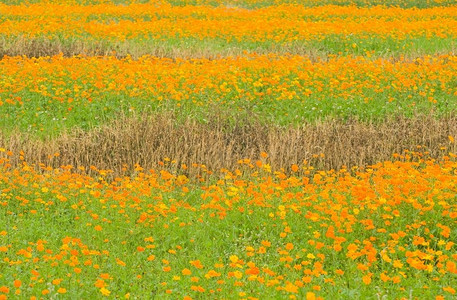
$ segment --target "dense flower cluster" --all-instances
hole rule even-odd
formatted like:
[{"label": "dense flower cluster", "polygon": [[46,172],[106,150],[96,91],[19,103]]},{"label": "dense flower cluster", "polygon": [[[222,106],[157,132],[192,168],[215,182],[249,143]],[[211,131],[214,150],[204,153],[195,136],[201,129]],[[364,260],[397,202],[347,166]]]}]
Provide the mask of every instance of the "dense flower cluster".
[{"label": "dense flower cluster", "polygon": [[39,130],[45,125],[51,130],[79,126],[85,122],[99,123],[121,112],[143,111],[163,107],[180,109],[191,114],[212,109],[215,105],[227,111],[248,110],[274,123],[291,124],[331,116],[345,117],[354,116],[370,119],[387,115],[425,113],[434,110],[440,114],[455,111],[455,105],[457,60],[455,56],[426,57],[410,60],[395,61],[362,57],[334,57],[324,61],[313,61],[303,56],[247,55],[248,56],[215,60],[197,59],[188,60],[146,57],[137,60],[108,57],[78,57],[66,58],[61,56],[36,58],[6,57],[0,61],[0,111],[3,117],[0,122],[5,129],[19,123],[23,129]]},{"label": "dense flower cluster", "polygon": [[[143,298],[149,295],[186,299],[205,297],[223,298],[236,295],[241,298],[285,297],[314,299],[319,296],[334,294],[356,297],[373,295],[373,288],[381,295],[397,297],[424,296],[442,299],[455,294],[457,267],[456,237],[457,209],[455,198],[457,191],[456,162],[448,159],[441,162],[420,159],[413,153],[394,162],[379,163],[365,170],[317,171],[306,165],[293,165],[289,174],[271,171],[266,153],[257,161],[242,160],[238,170],[222,170],[208,180],[191,184],[185,175],[172,174],[164,170],[143,170],[138,165],[135,177],[110,177],[110,172],[92,167],[99,177],[87,177],[73,172],[71,166],[54,169],[44,168],[39,173],[25,163],[21,169],[8,168],[8,158],[13,154],[0,149],[4,155],[0,177],[0,211],[1,215],[0,256],[2,271],[0,278],[0,298],[17,295],[38,297],[67,293],[70,297],[86,298],[96,294],[108,296]],[[208,172],[204,166],[193,165],[180,168],[200,168],[203,173]],[[165,164],[175,163],[166,159]]]},{"label": "dense flower cluster", "polygon": [[298,5],[277,5],[254,9],[220,6],[174,6],[165,3],[160,5],[156,3],[122,5],[102,4],[85,6],[79,5],[41,3],[32,5],[0,5],[0,35],[9,37],[21,35],[29,38],[44,37],[55,39],[85,39],[90,40],[111,39],[117,41],[135,39],[173,40],[191,38],[199,40],[216,39],[231,42],[277,43],[282,44],[299,40],[313,40],[319,42],[328,39],[338,42],[356,39],[367,42],[371,39],[389,39],[396,43],[413,38],[455,38],[457,34],[457,7],[438,7],[420,10],[415,9],[389,8],[379,6],[363,8],[359,7],[330,6],[309,7]]}]

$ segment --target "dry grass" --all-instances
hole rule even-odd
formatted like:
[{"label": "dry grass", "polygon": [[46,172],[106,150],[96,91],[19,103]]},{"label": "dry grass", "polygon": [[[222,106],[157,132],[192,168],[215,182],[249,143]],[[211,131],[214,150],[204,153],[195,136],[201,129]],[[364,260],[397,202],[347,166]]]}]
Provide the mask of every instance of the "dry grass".
[{"label": "dry grass", "polygon": [[[247,50],[242,45],[238,46],[225,47],[219,46],[210,42],[185,45],[173,45],[162,42],[151,42],[142,44],[138,42],[130,40],[124,41],[91,41],[80,39],[68,39],[64,40],[43,38],[35,39],[20,36],[12,38],[4,36],[0,38],[0,58],[7,56],[17,56],[36,57],[53,56],[61,54],[66,57],[71,57],[76,55],[93,56],[105,56],[110,55],[120,58],[124,58],[128,55],[135,59],[145,55],[150,55],[155,57],[178,58],[188,59],[197,58],[216,59],[222,57],[243,55]],[[306,55],[311,58],[326,58],[329,54],[324,51],[311,48],[303,45],[297,46],[283,46],[278,45],[268,48],[258,48],[254,50],[248,51],[259,54],[266,54],[270,53]]]},{"label": "dry grass", "polygon": [[[449,135],[457,136],[457,117],[437,119],[430,117],[417,117],[413,119],[400,118],[389,120],[379,124],[337,120],[322,121],[315,124],[305,124],[299,128],[282,128],[270,125],[264,125],[244,120],[234,125],[224,121],[214,119],[205,124],[189,120],[181,122],[168,115],[158,115],[135,119],[120,119],[110,124],[88,132],[77,130],[62,135],[54,139],[41,141],[19,132],[8,136],[0,136],[0,146],[16,153],[23,151],[23,158],[30,163],[40,163],[57,167],[64,165],[83,166],[96,166],[102,169],[110,169],[119,174],[123,166],[131,167],[138,164],[146,168],[154,168],[158,166],[158,162],[167,157],[178,161],[173,166],[177,168],[182,163],[190,164],[195,163],[204,164],[211,170],[218,170],[222,168],[236,168],[238,160],[243,158],[258,159],[261,151],[269,153],[269,162],[274,169],[284,168],[287,170],[293,163],[301,163],[306,159],[310,165],[320,169],[337,169],[343,166],[366,166],[380,161],[392,159],[393,153],[401,153],[406,149],[418,151],[417,146],[421,146],[420,151],[429,151],[432,157],[439,158],[451,151],[455,151],[455,145],[449,141]],[[13,164],[21,164],[19,154],[10,158]],[[446,146],[446,150],[439,149]]]},{"label": "dry grass", "polygon": [[[93,41],[75,38],[62,40],[58,39],[36,38],[35,39],[22,36],[12,37],[0,36],[0,58],[7,56],[15,56],[38,57],[61,55],[71,57],[76,55],[91,56],[113,56],[121,59],[129,56],[134,59],[147,55],[161,58],[182,59],[190,59],[199,58],[214,59],[231,56],[241,56],[247,53],[266,54],[273,53],[281,55],[298,55],[305,56],[314,61],[327,61],[335,50],[323,49],[321,45],[311,45],[305,42],[296,42],[285,44],[273,44],[268,46],[247,50],[245,45],[234,45],[230,46],[213,44],[210,40],[206,43],[201,41],[184,45],[150,41],[142,44],[135,40],[117,41]],[[380,58],[395,60],[410,61],[428,54],[439,55],[455,55],[457,51],[456,45],[452,43],[440,51],[427,51],[418,49],[407,53],[399,53],[395,52],[372,55],[373,59]]]}]

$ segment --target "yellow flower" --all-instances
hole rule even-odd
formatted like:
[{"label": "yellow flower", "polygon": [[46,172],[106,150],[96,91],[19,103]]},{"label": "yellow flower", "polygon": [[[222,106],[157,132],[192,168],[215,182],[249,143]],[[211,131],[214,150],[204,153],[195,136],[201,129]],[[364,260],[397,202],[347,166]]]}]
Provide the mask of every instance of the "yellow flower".
[{"label": "yellow flower", "polygon": [[100,290],[101,294],[104,296],[109,296],[111,293],[109,290],[104,287],[103,286]]}]

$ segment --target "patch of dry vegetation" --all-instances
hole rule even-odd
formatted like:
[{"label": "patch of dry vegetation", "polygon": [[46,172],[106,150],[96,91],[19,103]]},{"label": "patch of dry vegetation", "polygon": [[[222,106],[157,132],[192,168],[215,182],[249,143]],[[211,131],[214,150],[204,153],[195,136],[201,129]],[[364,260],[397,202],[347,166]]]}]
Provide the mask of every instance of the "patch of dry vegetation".
[{"label": "patch of dry vegetation", "polygon": [[244,55],[248,53],[265,54],[273,53],[278,54],[301,55],[308,57],[314,61],[328,59],[330,52],[315,46],[311,46],[304,42],[298,43],[291,43],[284,45],[273,45],[248,49],[242,45],[233,45],[229,47],[224,47],[213,42],[196,42],[185,45],[178,43],[175,45],[169,43],[149,41],[148,43],[140,43],[134,40],[116,41],[92,41],[74,38],[63,41],[58,39],[38,38],[31,38],[22,36],[5,38],[0,36],[0,58],[7,56],[11,57],[15,56],[36,57],[50,57],[58,55],[63,55],[64,57],[83,56],[113,56],[120,59],[130,56],[134,60],[146,55],[160,58],[183,59],[215,59],[225,57],[232,57]]},{"label": "patch of dry vegetation", "polygon": [[[150,41],[146,43],[140,43],[134,40],[116,41],[106,41],[102,40],[92,41],[76,38],[63,41],[58,39],[38,38],[31,38],[22,36],[8,37],[0,36],[0,58],[6,57],[23,56],[31,58],[46,57],[61,55],[65,57],[84,56],[113,56],[119,59],[130,57],[135,60],[145,56],[150,56],[160,58],[183,59],[214,59],[241,56],[248,54],[264,55],[273,53],[279,55],[298,55],[307,57],[312,61],[328,61],[329,57],[334,57],[336,50],[310,42],[303,41],[260,46],[232,45],[219,45],[213,41],[202,42],[178,43],[174,44],[157,41]],[[407,52],[394,52],[371,50],[374,54],[373,59],[383,58],[395,61],[410,61],[431,54],[435,56],[446,55],[457,55],[456,43],[451,40],[445,48],[431,50],[423,48],[412,49]],[[349,54],[358,55],[362,54],[354,52]]]},{"label": "patch of dry vegetation", "polygon": [[[289,169],[292,164],[307,162],[312,166],[321,169],[338,169],[342,167],[364,166],[391,159],[393,153],[402,153],[406,150],[428,152],[432,158],[440,158],[457,149],[449,137],[457,136],[457,117],[453,116],[437,119],[430,116],[391,119],[381,123],[370,123],[353,120],[328,120],[292,128],[286,128],[273,125],[265,125],[246,119],[233,123],[213,117],[206,125],[192,120],[180,121],[170,115],[161,114],[138,119],[132,118],[121,118],[111,123],[90,131],[75,130],[47,140],[39,140],[24,133],[18,132],[0,137],[0,146],[17,154],[22,151],[22,159],[30,163],[59,167],[63,165],[71,165],[76,168],[81,167],[96,166],[101,169],[111,169],[117,174],[126,166],[131,167],[137,164],[145,168],[156,168],[165,157],[177,161],[169,167],[179,169],[182,164],[190,165],[194,163],[205,164],[209,170],[218,170],[222,168],[236,168],[240,159],[257,160],[261,152],[269,153],[269,161],[273,169]],[[12,164],[21,164],[21,159],[19,155],[11,157]]]}]

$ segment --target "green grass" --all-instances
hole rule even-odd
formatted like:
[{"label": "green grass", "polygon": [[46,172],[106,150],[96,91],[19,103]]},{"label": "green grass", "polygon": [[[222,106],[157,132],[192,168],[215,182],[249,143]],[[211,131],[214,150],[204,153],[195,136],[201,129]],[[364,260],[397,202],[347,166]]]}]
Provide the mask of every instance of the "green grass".
[{"label": "green grass", "polygon": [[395,102],[389,102],[389,94],[378,96],[366,103],[362,97],[353,97],[345,98],[329,95],[324,101],[319,97],[307,97],[302,100],[297,99],[278,101],[273,97],[257,101],[245,100],[237,98],[225,99],[218,102],[211,102],[211,94],[204,94],[193,98],[197,105],[190,101],[177,103],[173,100],[158,101],[146,96],[142,98],[129,98],[124,95],[107,94],[103,97],[98,98],[92,103],[82,103],[62,104],[53,102],[49,103],[45,97],[31,93],[24,92],[17,95],[28,100],[21,106],[0,106],[1,121],[0,126],[4,132],[10,132],[16,130],[34,135],[52,137],[76,127],[89,130],[104,124],[120,116],[138,116],[160,112],[173,112],[178,119],[193,119],[204,122],[216,112],[224,114],[227,119],[235,122],[248,116],[262,123],[285,126],[297,126],[306,122],[312,122],[329,118],[352,119],[358,119],[362,121],[381,121],[388,117],[402,116],[411,117],[422,114],[434,114],[437,118],[457,112],[457,106],[452,95],[438,93],[434,96],[438,100],[436,104],[429,102],[426,97],[415,96],[408,98],[409,94],[405,93],[394,94]]}]

